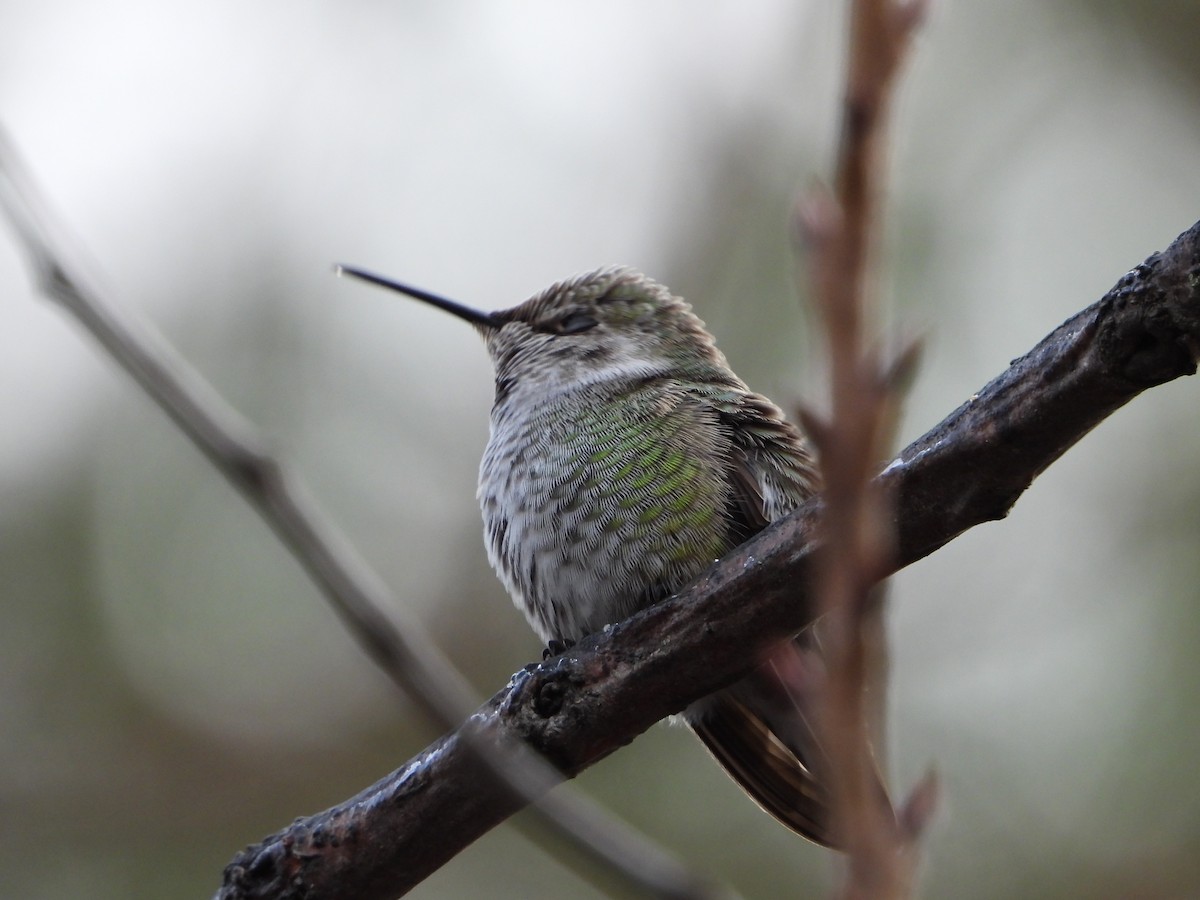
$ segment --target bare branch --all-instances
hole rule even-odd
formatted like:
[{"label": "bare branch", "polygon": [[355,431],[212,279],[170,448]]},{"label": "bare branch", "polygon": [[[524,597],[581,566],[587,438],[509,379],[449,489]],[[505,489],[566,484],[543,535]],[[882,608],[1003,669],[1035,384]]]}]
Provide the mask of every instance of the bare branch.
[{"label": "bare branch", "polygon": [[[912,564],[975,525],[1004,517],[1033,479],[1099,422],[1147,388],[1195,372],[1200,350],[1200,221],[1165,250],[1128,273],[1104,298],[1071,318],[892,462],[876,480],[895,500],[896,551],[890,570]],[[757,655],[752,650],[786,639],[815,621],[818,609],[810,599],[819,501],[814,500],[777,522],[717,564],[687,590],[585,640],[566,655],[521,672],[475,714],[471,723],[485,733],[503,732],[532,744],[571,777],[613,752],[664,717],[746,675]],[[456,733],[449,734],[382,781],[335,808],[301,820],[241,853],[227,871],[228,897],[281,897],[266,885],[303,884],[308,900],[346,896],[384,898],[405,892],[465,846],[513,813],[522,803],[487,779]],[[927,820],[936,788],[919,786],[900,813],[901,826],[917,832]]]},{"label": "bare branch", "polygon": [[[266,521],[309,574],[369,657],[439,725],[450,730],[464,721],[475,704],[467,683],[415,621],[400,624],[385,611],[397,608],[383,581],[325,518],[297,478],[266,450],[266,442],[251,424],[239,415],[149,326],[106,302],[65,254],[66,242],[10,141],[0,129],[0,203],[29,257],[40,288],[80,321],[116,361],[167,414]],[[546,795],[562,776],[500,730],[474,728],[470,719],[456,733],[478,770],[475,776],[522,805],[534,802],[536,811],[594,863],[608,867],[639,888],[659,897],[687,898],[727,897],[730,893],[697,876],[627,826],[575,794]]]}]

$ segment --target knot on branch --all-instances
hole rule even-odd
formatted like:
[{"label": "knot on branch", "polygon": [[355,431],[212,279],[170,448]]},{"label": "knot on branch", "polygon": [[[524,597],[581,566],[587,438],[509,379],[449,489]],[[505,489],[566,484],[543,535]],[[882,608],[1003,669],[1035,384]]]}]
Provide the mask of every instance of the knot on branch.
[{"label": "knot on branch", "polygon": [[259,446],[255,440],[247,436],[237,442],[229,444],[225,449],[229,478],[239,487],[252,493],[270,496],[278,494],[285,477],[281,463],[266,448]]},{"label": "knot on branch", "polygon": [[510,733],[519,737],[544,756],[560,771],[577,771],[574,756],[562,743],[564,735],[581,726],[581,720],[586,718],[585,705],[579,703],[581,688],[596,680],[580,667],[578,660],[570,657],[559,657],[541,664],[532,664],[514,674],[497,711],[500,719],[505,722]]},{"label": "knot on branch", "polygon": [[1109,361],[1113,371],[1139,388],[1151,387],[1184,375],[1194,374],[1200,357],[1200,258],[1183,253],[1154,255],[1125,275],[1105,298],[1115,314],[1110,321],[1116,326],[1099,337],[1099,347]]},{"label": "knot on branch", "polygon": [[533,703],[533,709],[540,717],[549,718],[555,715],[561,710],[568,689],[562,678],[556,678],[544,682],[538,686]]},{"label": "knot on branch", "polygon": [[287,850],[291,842],[286,840],[275,843],[264,842],[244,849],[227,865],[223,873],[222,885],[214,900],[244,900],[256,896],[284,898],[289,896],[289,886],[296,886],[299,875],[295,859]]},{"label": "knot on branch", "polygon": [[586,679],[570,659],[558,658],[551,663],[545,663],[532,669],[529,674],[526,690],[532,697],[530,705],[534,713],[542,719],[551,719],[559,714],[579,685]]},{"label": "knot on branch", "polygon": [[1124,366],[1124,374],[1131,382],[1148,387],[1166,382],[1182,375],[1194,374],[1196,370],[1196,356],[1197,346],[1195,337],[1180,329],[1179,324],[1166,310],[1159,310],[1151,313],[1136,323],[1136,330],[1131,328],[1129,354]]}]

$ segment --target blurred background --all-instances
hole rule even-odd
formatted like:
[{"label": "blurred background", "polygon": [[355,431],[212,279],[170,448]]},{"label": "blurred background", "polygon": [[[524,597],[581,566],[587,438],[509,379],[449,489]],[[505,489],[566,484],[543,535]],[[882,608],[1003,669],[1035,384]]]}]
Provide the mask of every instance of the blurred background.
[{"label": "blurred background", "polygon": [[[0,117],[114,298],[152,321],[274,444],[394,589],[401,615],[422,621],[485,697],[541,648],[486,566],[474,491],[491,398],[490,365],[472,330],[436,311],[330,275],[334,261],[357,263],[488,309],[512,305],[555,280],[616,261],[642,268],[692,300],[741,376],[785,406],[823,401],[820,351],[803,308],[785,223],[796,190],[830,173],[844,38],[841,5],[830,2],[452,3],[5,0],[0,9]],[[22,256],[5,230],[0,243],[0,897],[208,897],[234,852],[294,819],[340,801],[399,765],[437,735],[369,664],[267,529],[76,325],[33,293]],[[894,579],[891,764],[900,787],[936,766],[946,795],[922,872],[926,897],[1182,897],[1200,894],[1200,659],[1199,382],[1186,379],[1154,390],[1111,418],[1035,483],[1007,521],[978,528]],[[940,0],[919,40],[899,102],[887,237],[888,334],[926,336],[926,355],[902,425],[903,442],[925,431],[1049,331],[1200,217],[1200,6],[1192,0],[1019,0],[993,5]],[[825,895],[832,876],[826,854],[793,838],[741,795],[685,731],[659,726],[579,779],[580,786],[678,854],[754,898]],[[601,893],[506,824],[451,862],[412,897],[599,897]]]}]

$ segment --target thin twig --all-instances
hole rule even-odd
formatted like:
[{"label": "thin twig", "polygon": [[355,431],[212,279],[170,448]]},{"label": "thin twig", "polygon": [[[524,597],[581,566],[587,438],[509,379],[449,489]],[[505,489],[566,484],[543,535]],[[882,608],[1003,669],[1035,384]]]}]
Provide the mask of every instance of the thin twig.
[{"label": "thin twig", "polygon": [[[819,569],[820,633],[827,674],[817,716],[819,739],[826,750],[836,832],[848,856],[843,898],[901,898],[909,895],[915,863],[915,834],[899,830],[891,804],[883,790],[870,737],[882,737],[887,675],[887,655],[880,574],[891,568],[895,550],[887,499],[872,478],[876,462],[885,454],[898,397],[879,349],[867,337],[874,301],[878,236],[886,170],[886,126],[896,78],[925,7],[924,0],[852,0],[847,78],[833,196],[817,190],[801,205],[801,232],[813,254],[815,301],[824,324],[830,359],[832,403],[828,422],[804,415],[821,465],[825,508],[819,530],[822,547]],[[932,803],[932,787],[922,795]]]},{"label": "thin twig", "polygon": [[[263,517],[312,578],[369,657],[442,728],[453,729],[465,721],[476,704],[465,680],[415,622],[399,623],[384,610],[397,608],[382,580],[329,523],[299,480],[266,450],[266,443],[253,426],[223,401],[159,334],[128,312],[105,301],[66,254],[67,242],[5,132],[0,128],[0,203],[29,257],[38,287],[79,321]],[[587,858],[624,876],[632,886],[655,896],[681,898],[729,896],[729,892],[696,875],[627,826],[575,794],[546,794],[563,776],[504,733],[473,728],[470,722],[457,733],[488,771],[568,838]]]}]

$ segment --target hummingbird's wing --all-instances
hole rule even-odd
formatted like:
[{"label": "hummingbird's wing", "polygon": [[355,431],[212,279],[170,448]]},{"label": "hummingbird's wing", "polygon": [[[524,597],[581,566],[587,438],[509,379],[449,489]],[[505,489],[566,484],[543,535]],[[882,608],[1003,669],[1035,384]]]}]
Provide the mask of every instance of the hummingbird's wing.
[{"label": "hummingbird's wing", "polygon": [[[827,846],[832,845],[828,794],[814,769],[814,762],[823,759],[807,717],[808,693],[821,663],[806,633],[778,648],[754,673],[731,687],[692,706],[684,718],[719,764],[762,808],[801,836]],[[739,391],[733,403],[718,404],[718,416],[730,443],[726,455],[726,479],[730,489],[725,511],[731,547],[743,542],[812,494],[816,481],[811,459],[798,433],[768,399]]]},{"label": "hummingbird's wing", "polygon": [[[811,628],[771,651],[765,661],[747,678],[690,708],[685,718],[720,765],[760,806],[798,834],[825,846],[834,846],[829,796],[823,777],[828,760],[810,725],[814,686],[821,681],[823,665]],[[718,415],[728,436],[727,479],[730,489],[726,510],[731,546],[742,543],[813,494],[819,481],[811,456],[800,435],[772,402],[756,394],[740,393],[732,403],[718,404]],[[887,795],[880,779],[881,796]]]}]

